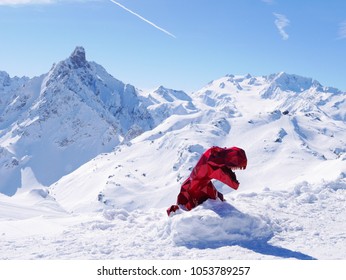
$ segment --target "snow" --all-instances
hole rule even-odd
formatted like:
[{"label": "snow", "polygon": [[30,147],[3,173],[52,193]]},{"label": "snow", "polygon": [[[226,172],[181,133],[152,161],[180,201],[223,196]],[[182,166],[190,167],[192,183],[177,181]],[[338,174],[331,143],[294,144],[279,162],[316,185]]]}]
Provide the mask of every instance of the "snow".
[{"label": "snow", "polygon": [[[181,212],[172,217],[171,231],[172,237],[175,244],[188,247],[204,249],[205,248],[215,248],[234,245],[249,242],[267,242],[272,236],[272,231],[269,225],[261,218],[242,213],[230,204],[219,201],[214,201],[210,200],[182,216]],[[203,231],[196,231],[196,228],[203,228]]]},{"label": "snow", "polygon": [[[48,74],[35,78],[11,78],[4,72],[0,72],[0,233],[1,259],[260,259],[346,259],[346,211],[345,94],[335,89],[324,87],[312,79],[283,73],[267,76],[229,75],[213,81],[198,91],[190,94],[161,86],[154,90],[142,91],[115,79],[100,65],[87,61],[83,47],[77,47],[69,58],[54,65]],[[180,210],[170,218],[165,210],[175,202],[180,186],[205,150],[213,145],[242,147],[248,155],[248,169],[235,172],[241,186],[236,192],[216,181],[215,186],[225,195],[226,201],[210,200],[190,211]]]}]

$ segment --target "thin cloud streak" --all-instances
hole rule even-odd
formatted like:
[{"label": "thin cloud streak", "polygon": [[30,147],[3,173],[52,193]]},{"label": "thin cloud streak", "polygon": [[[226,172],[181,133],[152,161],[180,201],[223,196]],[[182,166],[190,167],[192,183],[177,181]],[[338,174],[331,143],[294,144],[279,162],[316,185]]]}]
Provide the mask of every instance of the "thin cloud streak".
[{"label": "thin cloud streak", "polygon": [[113,0],[109,0],[113,3],[117,5],[123,9],[139,18],[152,26],[168,35],[174,38],[176,38],[176,36],[164,29],[158,26],[152,22],[148,20],[140,15],[131,10],[119,3]]},{"label": "thin cloud streak", "polygon": [[339,25],[339,37],[337,38],[342,39],[346,39],[346,20],[342,22]]},{"label": "thin cloud streak", "polygon": [[283,40],[287,40],[289,37],[290,36],[286,33],[285,29],[289,24],[290,22],[285,15],[280,14],[276,13],[273,13],[276,18],[275,23],[275,24],[278,29],[281,36]]},{"label": "thin cloud streak", "polygon": [[274,0],[262,0],[262,2],[263,2],[270,5],[273,4],[274,4]]},{"label": "thin cloud streak", "polygon": [[37,4],[50,4],[55,2],[57,1],[51,0],[0,0],[0,7],[1,5],[6,6],[24,5]]}]

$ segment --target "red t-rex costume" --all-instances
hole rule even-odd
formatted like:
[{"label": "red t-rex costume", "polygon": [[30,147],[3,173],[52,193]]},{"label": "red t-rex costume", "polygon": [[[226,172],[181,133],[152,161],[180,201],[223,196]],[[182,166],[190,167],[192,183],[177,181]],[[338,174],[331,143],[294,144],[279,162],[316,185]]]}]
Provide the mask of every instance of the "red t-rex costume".
[{"label": "red t-rex costume", "polygon": [[182,184],[180,192],[177,198],[177,205],[173,205],[167,209],[168,216],[169,215],[179,209],[179,205],[183,206],[186,210],[190,210],[208,199],[214,199],[219,198],[223,201],[224,200],[223,195],[219,192],[217,190],[211,181],[213,179],[218,180],[234,189],[237,189],[239,185],[235,173],[231,170],[240,169],[245,169],[247,165],[247,158],[243,149],[236,147],[226,148],[222,148],[214,146],[205,151],[192,171],[188,179]]}]

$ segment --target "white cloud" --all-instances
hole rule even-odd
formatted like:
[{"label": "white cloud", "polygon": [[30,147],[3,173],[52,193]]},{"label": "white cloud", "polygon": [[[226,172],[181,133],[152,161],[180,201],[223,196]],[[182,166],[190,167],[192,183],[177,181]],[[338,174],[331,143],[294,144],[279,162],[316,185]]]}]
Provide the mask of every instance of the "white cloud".
[{"label": "white cloud", "polygon": [[47,4],[57,2],[54,0],[0,0],[0,5],[20,5],[37,4]]},{"label": "white cloud", "polygon": [[81,2],[99,1],[103,1],[101,0],[0,0],[0,6],[15,6],[26,5],[45,4],[52,4],[60,2]]},{"label": "white cloud", "polygon": [[276,18],[275,20],[275,24],[278,29],[281,36],[283,40],[287,40],[289,37],[290,36],[286,33],[285,29],[289,24],[290,22],[285,15],[280,14],[276,13],[273,13]]},{"label": "white cloud", "polygon": [[339,26],[339,37],[337,38],[342,39],[346,39],[346,21],[344,21],[340,23]]}]

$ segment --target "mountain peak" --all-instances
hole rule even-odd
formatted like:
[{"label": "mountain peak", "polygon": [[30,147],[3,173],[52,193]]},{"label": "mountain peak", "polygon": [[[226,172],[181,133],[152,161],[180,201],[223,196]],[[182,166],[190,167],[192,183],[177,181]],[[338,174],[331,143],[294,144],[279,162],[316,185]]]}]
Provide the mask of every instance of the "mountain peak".
[{"label": "mountain peak", "polygon": [[0,86],[6,86],[10,85],[10,77],[8,73],[3,71],[0,71]]},{"label": "mountain peak", "polygon": [[78,45],[70,56],[70,59],[73,65],[77,68],[83,67],[87,63],[86,58],[85,50],[83,47],[79,46]]},{"label": "mountain peak", "polygon": [[161,85],[161,86],[157,88],[154,92],[165,99],[167,101],[171,102],[175,100],[191,101],[191,97],[187,95],[184,91],[171,89],[165,87]]},{"label": "mountain peak", "polygon": [[289,74],[285,72],[279,72],[281,73],[274,74],[267,76],[268,81],[273,85],[271,86],[277,87],[284,91],[293,91],[298,93],[307,90],[312,87],[322,87],[320,83],[310,78],[305,77],[293,74]]}]

